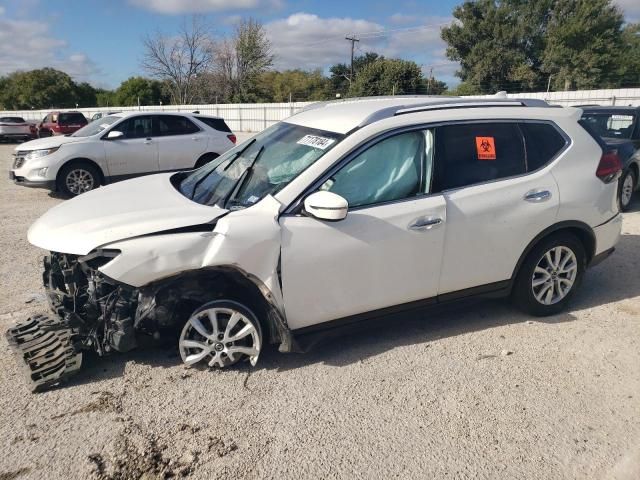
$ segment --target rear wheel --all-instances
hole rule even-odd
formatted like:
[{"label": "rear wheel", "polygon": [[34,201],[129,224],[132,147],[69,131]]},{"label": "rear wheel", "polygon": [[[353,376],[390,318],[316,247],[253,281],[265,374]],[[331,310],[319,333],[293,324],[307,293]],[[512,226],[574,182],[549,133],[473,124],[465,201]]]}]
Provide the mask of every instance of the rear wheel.
[{"label": "rear wheel", "polygon": [[620,209],[623,211],[627,211],[631,202],[634,190],[635,190],[637,179],[635,172],[629,168],[624,174],[620,181],[619,188],[619,197]]},{"label": "rear wheel", "polygon": [[94,166],[87,163],[73,163],[75,164],[66,165],[62,168],[58,176],[58,189],[64,194],[71,197],[76,196],[94,189],[100,187],[100,175],[98,171]]},{"label": "rear wheel", "polygon": [[211,161],[219,157],[219,155],[215,153],[207,153],[198,159],[194,167],[196,169],[201,167],[205,165]]},{"label": "rear wheel", "polygon": [[253,366],[257,361],[262,346],[262,333],[258,319],[249,308],[237,302],[229,300],[216,300],[203,305],[192,314],[184,326],[180,335],[178,345],[181,358],[186,365],[206,365],[210,367],[226,368],[243,359],[248,359]]},{"label": "rear wheel", "polygon": [[554,235],[537,244],[527,257],[519,272],[514,285],[513,296],[514,303],[525,312],[538,316],[546,316],[555,314],[563,310],[567,305],[580,283],[586,267],[586,255],[584,247],[578,238],[568,233]]}]

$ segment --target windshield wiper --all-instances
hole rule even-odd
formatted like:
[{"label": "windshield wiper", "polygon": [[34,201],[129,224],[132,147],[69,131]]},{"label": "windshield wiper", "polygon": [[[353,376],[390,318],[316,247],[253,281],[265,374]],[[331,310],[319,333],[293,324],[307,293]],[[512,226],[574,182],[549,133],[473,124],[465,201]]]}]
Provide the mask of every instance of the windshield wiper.
[{"label": "windshield wiper", "polygon": [[[256,141],[255,137],[248,142],[246,146],[236,153],[235,155],[224,168],[223,171],[225,171]],[[199,180],[195,183],[191,193],[190,199],[193,200],[195,196],[196,191],[199,185],[206,179],[215,171],[216,171],[218,167],[214,168]]]},{"label": "windshield wiper", "polygon": [[225,200],[223,204],[225,206],[232,203],[236,202],[236,198],[239,194],[246,183],[251,176],[253,172],[254,167],[258,159],[259,159],[265,148],[264,144],[259,150],[245,170],[242,174],[236,185],[234,189],[232,189],[229,195]]}]

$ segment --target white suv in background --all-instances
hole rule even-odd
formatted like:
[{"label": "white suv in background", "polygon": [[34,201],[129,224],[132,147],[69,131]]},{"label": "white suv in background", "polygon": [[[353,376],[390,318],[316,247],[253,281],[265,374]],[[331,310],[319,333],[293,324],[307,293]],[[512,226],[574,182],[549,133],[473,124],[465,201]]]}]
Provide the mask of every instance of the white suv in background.
[{"label": "white suv in background", "polygon": [[48,251],[43,279],[54,315],[33,317],[9,331],[9,339],[22,353],[36,387],[50,386],[80,367],[81,349],[92,349],[102,354],[133,349],[140,334],[174,342],[185,364],[225,367],[247,358],[254,366],[265,343],[279,343],[281,351],[297,351],[305,334],[337,324],[363,321],[392,312],[439,304],[476,295],[511,296],[517,306],[534,315],[552,315],[564,309],[581,282],[585,269],[608,256],[618,241],[622,222],[615,197],[621,162],[580,124],[580,109],[548,107],[544,102],[532,100],[487,100],[391,97],[318,104],[273,126],[196,171],[154,175],[106,187],[55,207],[33,224],[27,237],[32,244]]},{"label": "white suv in background", "polygon": [[40,187],[59,191],[69,196],[75,196],[111,182],[146,174],[197,168],[212,160],[234,146],[236,139],[223,119],[204,115],[167,112],[135,112],[131,113],[115,113],[91,123],[69,136],[57,136],[30,141],[16,147],[10,177],[16,184],[31,187]]}]

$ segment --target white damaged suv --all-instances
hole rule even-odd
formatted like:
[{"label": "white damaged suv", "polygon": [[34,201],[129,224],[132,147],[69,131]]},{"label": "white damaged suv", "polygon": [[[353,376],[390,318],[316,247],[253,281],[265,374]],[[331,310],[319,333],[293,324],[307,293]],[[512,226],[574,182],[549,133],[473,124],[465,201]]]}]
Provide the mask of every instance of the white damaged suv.
[{"label": "white damaged suv", "polygon": [[320,103],[271,127],[223,155],[218,161],[194,171],[153,175],[95,190],[51,209],[28,230],[29,242],[50,252],[44,263],[44,282],[53,314],[33,317],[11,329],[7,334],[30,368],[34,387],[44,388],[62,380],[80,366],[82,350],[91,349],[102,355],[134,348],[143,334],[175,344],[185,364],[227,367],[245,358],[254,366],[265,344],[276,343],[282,351],[297,351],[304,334],[337,325],[478,295],[511,296],[517,306],[534,315],[549,315],[561,311],[574,294],[587,268],[610,255],[622,231],[615,191],[622,164],[580,122],[581,110],[551,107],[537,100],[390,97]]}]

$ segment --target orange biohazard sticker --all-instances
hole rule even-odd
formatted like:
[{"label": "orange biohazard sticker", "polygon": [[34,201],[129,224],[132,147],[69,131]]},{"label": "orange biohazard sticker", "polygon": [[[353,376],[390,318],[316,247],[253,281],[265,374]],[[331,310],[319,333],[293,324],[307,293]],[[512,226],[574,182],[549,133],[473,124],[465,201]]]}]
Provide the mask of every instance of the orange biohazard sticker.
[{"label": "orange biohazard sticker", "polygon": [[477,152],[478,160],[496,160],[496,153],[494,137],[476,137],[476,148]]}]

